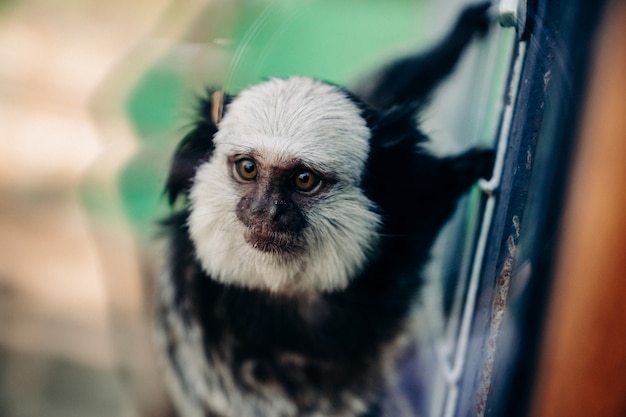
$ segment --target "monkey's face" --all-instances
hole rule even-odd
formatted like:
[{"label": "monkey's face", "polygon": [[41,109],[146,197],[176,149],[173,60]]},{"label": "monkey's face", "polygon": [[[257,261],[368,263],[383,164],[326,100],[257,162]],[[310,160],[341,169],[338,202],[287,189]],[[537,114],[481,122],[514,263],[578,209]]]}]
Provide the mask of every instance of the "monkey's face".
[{"label": "monkey's face", "polygon": [[198,168],[191,191],[190,231],[200,261],[207,272],[215,279],[228,283],[277,291],[322,291],[343,289],[364,265],[368,256],[378,240],[377,230],[380,220],[373,203],[365,196],[360,186],[369,150],[370,132],[358,106],[339,89],[307,78],[292,78],[285,80],[272,80],[243,91],[229,105],[214,137],[215,148],[211,159]]}]

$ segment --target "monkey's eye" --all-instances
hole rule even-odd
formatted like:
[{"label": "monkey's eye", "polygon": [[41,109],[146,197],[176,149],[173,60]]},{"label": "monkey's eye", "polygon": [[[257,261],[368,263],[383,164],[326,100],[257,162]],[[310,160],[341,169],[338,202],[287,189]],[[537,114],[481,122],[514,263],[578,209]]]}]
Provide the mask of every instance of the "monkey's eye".
[{"label": "monkey's eye", "polygon": [[317,175],[310,171],[301,171],[295,176],[294,181],[296,186],[298,190],[304,192],[308,192],[312,191],[317,187],[318,187],[321,181]]},{"label": "monkey's eye", "polygon": [[249,181],[255,180],[258,174],[258,170],[256,165],[254,161],[250,159],[241,159],[235,162],[235,171],[242,180]]}]

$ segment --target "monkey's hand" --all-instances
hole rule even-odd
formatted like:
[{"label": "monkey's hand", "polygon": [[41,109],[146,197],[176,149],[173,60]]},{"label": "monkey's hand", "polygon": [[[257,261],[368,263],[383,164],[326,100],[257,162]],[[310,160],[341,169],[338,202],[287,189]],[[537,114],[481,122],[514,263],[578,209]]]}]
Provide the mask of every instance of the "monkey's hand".
[{"label": "monkey's hand", "polygon": [[468,188],[479,179],[487,179],[491,178],[495,159],[495,153],[492,149],[473,148],[458,156],[452,157],[447,160],[449,176],[447,186],[459,192],[461,192]]},{"label": "monkey's hand", "polygon": [[490,24],[492,19],[489,13],[489,10],[492,5],[492,2],[484,2],[466,7],[459,17],[455,27],[455,33],[459,36],[463,36],[470,39],[475,35],[482,37],[488,33]]}]

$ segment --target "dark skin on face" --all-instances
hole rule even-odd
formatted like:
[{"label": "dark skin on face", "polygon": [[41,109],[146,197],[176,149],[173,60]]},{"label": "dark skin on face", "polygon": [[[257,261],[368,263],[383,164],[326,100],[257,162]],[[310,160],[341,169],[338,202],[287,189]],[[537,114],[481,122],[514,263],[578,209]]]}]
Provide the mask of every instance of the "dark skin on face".
[{"label": "dark skin on face", "polygon": [[230,159],[234,179],[244,191],[244,195],[238,203],[236,213],[239,220],[246,226],[245,239],[254,249],[277,254],[295,254],[304,248],[304,241],[301,233],[308,224],[301,208],[321,191],[325,185],[320,176],[297,161],[293,161],[279,166],[267,166],[254,157],[246,155],[239,155]]}]

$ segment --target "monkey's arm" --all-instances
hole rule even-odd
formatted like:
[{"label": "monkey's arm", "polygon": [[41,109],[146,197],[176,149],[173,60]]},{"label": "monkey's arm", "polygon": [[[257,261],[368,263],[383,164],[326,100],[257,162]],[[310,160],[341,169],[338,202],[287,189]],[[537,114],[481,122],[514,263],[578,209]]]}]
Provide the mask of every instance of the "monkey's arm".
[{"label": "monkey's arm", "polygon": [[362,97],[368,104],[377,109],[384,109],[392,106],[409,102],[416,102],[420,103],[428,99],[430,92],[447,76],[452,72],[463,51],[475,36],[484,36],[488,30],[489,22],[488,10],[491,5],[490,1],[467,7],[460,15],[453,29],[438,46],[428,52],[406,57],[395,62],[383,70],[369,94]]}]

